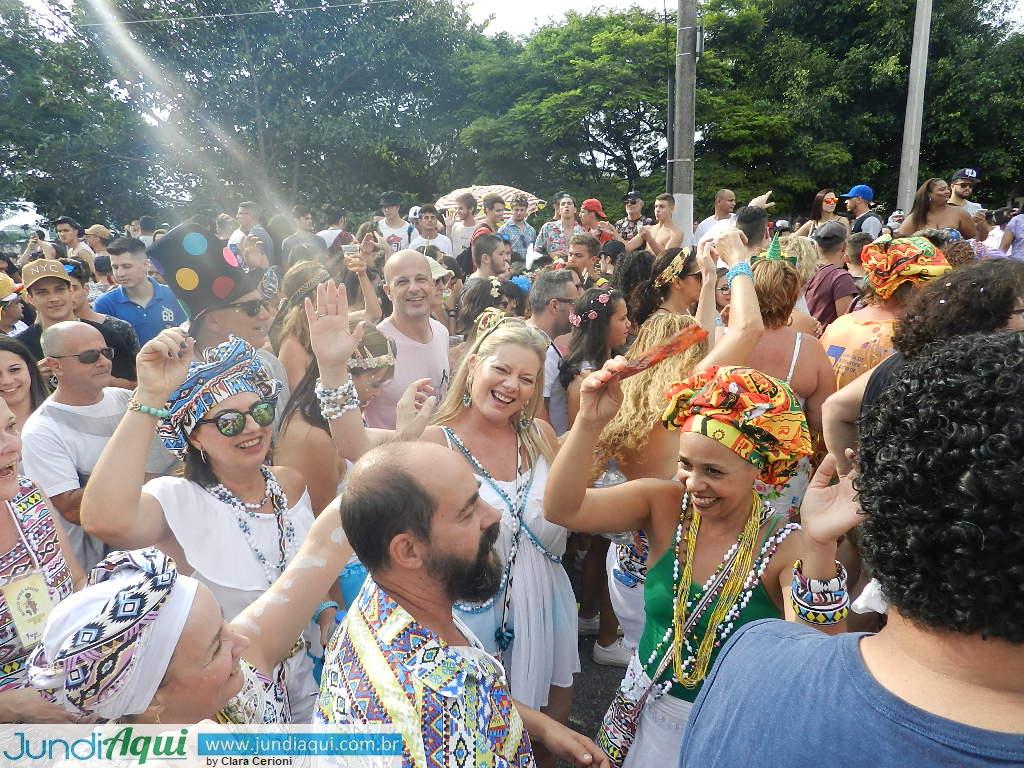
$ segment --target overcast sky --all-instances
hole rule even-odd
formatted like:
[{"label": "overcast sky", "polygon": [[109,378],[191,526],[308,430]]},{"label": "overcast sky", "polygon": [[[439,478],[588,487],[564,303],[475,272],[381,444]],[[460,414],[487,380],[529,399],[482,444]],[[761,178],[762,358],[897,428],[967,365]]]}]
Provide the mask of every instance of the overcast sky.
[{"label": "overcast sky", "polygon": [[482,21],[492,14],[496,17],[487,30],[495,33],[502,31],[515,35],[521,35],[530,32],[535,26],[545,23],[553,18],[560,19],[569,11],[585,12],[598,7],[620,9],[635,6],[660,12],[667,6],[671,10],[675,10],[677,0],[584,0],[562,0],[555,2],[548,0],[471,0],[470,7],[475,20]]}]

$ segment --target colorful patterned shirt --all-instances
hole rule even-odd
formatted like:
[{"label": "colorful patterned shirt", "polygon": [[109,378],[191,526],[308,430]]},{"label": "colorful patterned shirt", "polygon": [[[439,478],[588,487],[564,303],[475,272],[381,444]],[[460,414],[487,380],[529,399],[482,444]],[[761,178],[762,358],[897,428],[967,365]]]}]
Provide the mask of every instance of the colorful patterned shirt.
[{"label": "colorful patterned shirt", "polygon": [[541,228],[535,242],[535,249],[539,254],[551,255],[556,252],[568,253],[568,247],[569,239],[574,235],[587,233],[581,225],[575,224],[571,235],[566,235],[560,220],[546,222]]},{"label": "colorful patterned shirt", "polygon": [[625,216],[614,224],[620,235],[627,243],[632,239],[638,235],[640,226],[654,226],[654,221],[651,217],[642,216],[641,218],[634,221]]},{"label": "colorful patterned shirt", "polygon": [[486,652],[472,632],[455,617],[455,624],[471,645],[456,648],[445,643],[436,633],[420,625],[369,577],[331,642],[325,658],[320,694],[313,721],[326,724],[391,724],[403,737],[403,766],[421,768],[504,766],[531,767],[535,765],[529,738],[514,706],[502,666]]},{"label": "colorful patterned shirt", "polygon": [[510,248],[515,258],[525,260],[529,246],[536,240],[537,232],[525,219],[519,226],[511,218],[499,229],[498,234],[508,236]]},{"label": "colorful patterned shirt", "polygon": [[[64,559],[56,531],[52,514],[41,491],[26,477],[20,475],[18,493],[10,500],[8,508],[18,531],[18,539],[9,551],[0,555],[0,584],[8,584],[37,570],[41,570],[54,604],[69,596],[73,590],[72,576]],[[22,645],[6,600],[0,594],[0,692],[24,686],[28,660],[31,650]]]}]

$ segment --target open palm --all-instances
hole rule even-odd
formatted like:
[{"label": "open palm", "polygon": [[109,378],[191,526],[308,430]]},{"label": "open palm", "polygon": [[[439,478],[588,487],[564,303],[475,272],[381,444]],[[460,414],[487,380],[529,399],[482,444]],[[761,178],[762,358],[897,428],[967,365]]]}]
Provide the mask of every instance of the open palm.
[{"label": "open palm", "polygon": [[813,541],[824,544],[833,544],[841,536],[861,523],[863,519],[853,486],[853,473],[839,475],[839,482],[833,483],[837,463],[835,456],[829,454],[818,468],[809,485],[800,508],[801,524],[804,535]]},{"label": "open palm", "polygon": [[311,299],[306,297],[304,306],[309,329],[311,346],[322,374],[326,371],[335,369],[345,365],[361,341],[363,333],[361,325],[351,332],[347,296],[344,288],[331,280],[317,285],[315,306]]}]

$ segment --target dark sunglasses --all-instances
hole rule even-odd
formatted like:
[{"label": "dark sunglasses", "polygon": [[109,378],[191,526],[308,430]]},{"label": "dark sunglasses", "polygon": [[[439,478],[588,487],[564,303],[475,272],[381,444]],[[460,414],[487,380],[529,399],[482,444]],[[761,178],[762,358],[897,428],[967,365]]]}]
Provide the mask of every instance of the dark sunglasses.
[{"label": "dark sunglasses", "polygon": [[239,310],[245,313],[248,317],[253,318],[257,317],[263,310],[267,308],[267,301],[264,299],[254,299],[246,301],[230,303],[227,307]]},{"label": "dark sunglasses", "polygon": [[109,360],[113,360],[114,356],[114,350],[109,347],[102,347],[104,348],[87,350],[77,354],[72,355],[52,356],[56,359],[77,358],[78,362],[85,364],[93,364],[97,362],[101,355]]},{"label": "dark sunglasses", "polygon": [[276,415],[276,402],[268,400],[264,400],[254,403],[247,411],[233,410],[224,410],[214,418],[197,420],[197,426],[206,423],[212,423],[224,437],[233,437],[239,434],[244,430],[247,416],[251,416],[257,425],[261,427],[269,426],[273,422]]}]

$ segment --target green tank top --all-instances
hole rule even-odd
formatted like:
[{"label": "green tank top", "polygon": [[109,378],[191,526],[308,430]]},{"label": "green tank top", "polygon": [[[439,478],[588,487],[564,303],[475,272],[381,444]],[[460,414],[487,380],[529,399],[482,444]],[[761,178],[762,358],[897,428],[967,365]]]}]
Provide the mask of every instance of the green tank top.
[{"label": "green tank top", "polygon": [[[671,647],[671,640],[653,660],[649,660],[659,641],[673,622],[673,566],[676,549],[671,546],[648,571],[644,588],[646,619],[638,650],[638,655],[646,674],[653,677],[664,655]],[[730,634],[745,624],[765,618],[781,618],[782,614],[769,595],[762,581],[758,579],[746,605],[734,621]],[[774,515],[764,524],[765,533],[759,552],[753,560],[751,570],[758,571],[761,563],[769,561],[778,546],[797,526],[787,526],[785,515]],[[708,630],[708,625],[717,599],[708,605],[690,636],[692,645],[697,646]],[[673,696],[691,702],[695,700],[702,687],[702,683],[688,689],[674,679],[668,693]],[[703,584],[690,584],[688,600],[697,601],[703,596]],[[717,642],[712,649],[708,670],[712,669],[721,647]],[[661,681],[673,675],[671,664]]]}]

